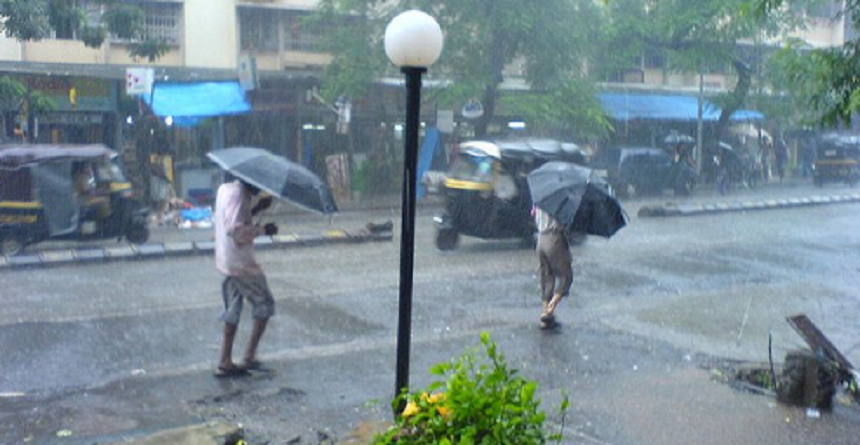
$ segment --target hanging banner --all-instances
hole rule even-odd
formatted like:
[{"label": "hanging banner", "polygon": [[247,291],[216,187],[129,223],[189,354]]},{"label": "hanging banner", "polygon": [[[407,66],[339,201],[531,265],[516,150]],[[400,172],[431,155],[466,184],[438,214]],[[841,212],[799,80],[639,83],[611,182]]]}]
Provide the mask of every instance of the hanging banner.
[{"label": "hanging banner", "polygon": [[453,133],[454,129],[454,110],[437,110],[437,127],[442,133],[449,134]]},{"label": "hanging banner", "polygon": [[129,95],[143,95],[151,93],[154,80],[154,70],[151,68],[126,68],[126,93]]},{"label": "hanging banner", "polygon": [[251,91],[257,88],[258,78],[256,61],[256,57],[249,53],[244,53],[239,57],[238,70],[240,84],[245,91]]}]

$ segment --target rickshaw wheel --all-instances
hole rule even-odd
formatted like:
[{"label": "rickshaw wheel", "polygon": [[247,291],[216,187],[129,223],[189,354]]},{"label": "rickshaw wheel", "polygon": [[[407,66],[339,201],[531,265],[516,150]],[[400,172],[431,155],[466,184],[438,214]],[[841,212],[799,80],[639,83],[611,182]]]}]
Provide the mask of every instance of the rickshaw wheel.
[{"label": "rickshaw wheel", "polygon": [[18,254],[24,249],[25,245],[19,236],[13,234],[9,234],[0,239],[0,255],[9,256],[13,256]]},{"label": "rickshaw wheel", "polygon": [[148,228],[142,225],[133,224],[129,227],[125,236],[127,240],[131,243],[136,244],[141,244],[145,243],[148,239],[150,234]]},{"label": "rickshaw wheel", "polygon": [[448,228],[437,230],[436,239],[436,246],[438,249],[443,251],[452,250],[456,248],[458,244],[459,240],[459,234],[456,230]]}]

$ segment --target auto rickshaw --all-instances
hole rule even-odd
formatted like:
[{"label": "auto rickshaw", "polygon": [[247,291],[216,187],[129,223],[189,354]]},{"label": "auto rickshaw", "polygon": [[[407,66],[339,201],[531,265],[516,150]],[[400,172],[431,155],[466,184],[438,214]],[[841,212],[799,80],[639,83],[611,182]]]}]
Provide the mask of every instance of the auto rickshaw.
[{"label": "auto rickshaw", "polygon": [[816,159],[813,165],[813,183],[820,188],[825,182],[843,182],[851,186],[855,186],[860,178],[860,140],[857,136],[834,135],[828,135],[821,138],[818,142],[816,152]]},{"label": "auto rickshaw", "polygon": [[116,153],[103,145],[41,145],[0,145],[0,255],[15,255],[28,245],[50,240],[93,240],[117,237],[133,243],[145,243],[149,236],[147,222],[149,209],[143,207],[134,199],[131,185],[126,179],[116,159]]},{"label": "auto rickshaw", "polygon": [[520,239],[532,245],[534,238],[534,225],[531,215],[531,199],[526,179],[528,173],[548,161],[556,159],[585,165],[586,155],[575,144],[546,139],[520,139],[499,141],[471,141],[462,143],[451,157],[452,161],[447,173],[442,192],[445,200],[445,210],[434,218],[436,229],[435,246],[442,251],[457,248],[460,234],[483,239]]}]

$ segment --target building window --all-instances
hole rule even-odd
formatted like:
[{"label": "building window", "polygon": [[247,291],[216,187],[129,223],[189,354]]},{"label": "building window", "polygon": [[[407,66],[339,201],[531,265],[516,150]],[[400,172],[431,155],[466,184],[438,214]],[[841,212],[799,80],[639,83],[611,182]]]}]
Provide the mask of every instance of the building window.
[{"label": "building window", "polygon": [[145,16],[144,25],[144,37],[148,39],[161,40],[167,43],[176,45],[179,44],[181,37],[181,4],[156,2],[139,5],[144,12]]},{"label": "building window", "polygon": [[[148,39],[161,40],[169,44],[177,45],[181,42],[182,32],[182,4],[169,2],[129,2],[142,10],[144,14],[142,37]],[[72,0],[76,8],[83,12],[86,24],[92,27],[98,27],[103,25],[103,16],[106,10],[105,6],[95,0]],[[55,38],[62,39],[66,38],[81,39],[80,30],[63,28],[54,30]],[[114,42],[128,41],[113,35],[109,38]]]},{"label": "building window", "polygon": [[278,23],[278,14],[272,10],[240,8],[239,13],[240,40],[241,48],[246,50],[278,51]]},{"label": "building window", "polygon": [[319,26],[310,24],[303,19],[304,15],[296,14],[287,14],[283,22],[284,30],[284,49],[290,51],[298,51],[317,52],[321,51],[322,47],[323,34]]}]

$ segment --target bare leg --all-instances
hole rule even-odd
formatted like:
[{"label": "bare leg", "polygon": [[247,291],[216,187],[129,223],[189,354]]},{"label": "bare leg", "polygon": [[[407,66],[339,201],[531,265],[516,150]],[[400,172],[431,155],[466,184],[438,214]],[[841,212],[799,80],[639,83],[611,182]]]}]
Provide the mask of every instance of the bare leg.
[{"label": "bare leg", "polygon": [[226,369],[230,369],[235,366],[232,361],[232,350],[235,337],[237,330],[237,326],[229,323],[225,323],[224,326],[220,360],[219,361],[219,368]]},{"label": "bare leg", "polygon": [[259,343],[265,331],[267,325],[268,319],[255,319],[253,329],[245,352],[244,359],[245,365],[257,360],[256,353]]}]

